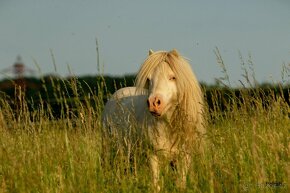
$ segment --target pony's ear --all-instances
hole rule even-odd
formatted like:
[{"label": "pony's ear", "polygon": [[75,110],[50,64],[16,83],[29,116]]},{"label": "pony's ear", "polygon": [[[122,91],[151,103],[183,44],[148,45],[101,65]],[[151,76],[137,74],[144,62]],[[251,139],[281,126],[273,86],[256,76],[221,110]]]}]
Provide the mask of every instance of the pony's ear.
[{"label": "pony's ear", "polygon": [[154,53],[152,49],[149,49],[149,56],[153,54]]},{"label": "pony's ear", "polygon": [[175,55],[173,56],[179,57],[179,54],[177,50],[176,49],[172,49],[174,50],[170,51],[170,54]]}]

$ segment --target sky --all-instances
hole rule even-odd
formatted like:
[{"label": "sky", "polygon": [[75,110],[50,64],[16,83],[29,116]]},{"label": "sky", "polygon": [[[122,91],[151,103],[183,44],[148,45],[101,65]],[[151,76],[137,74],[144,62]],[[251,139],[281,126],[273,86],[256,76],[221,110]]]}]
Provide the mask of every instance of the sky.
[{"label": "sky", "polygon": [[[7,73],[3,74],[3,70],[13,65],[18,55],[20,55],[27,68],[36,70],[38,75],[55,74],[65,77],[71,74],[81,76],[98,74],[97,64],[96,39],[98,40],[101,70],[104,74],[119,75],[136,73],[147,56],[149,49],[158,50],[171,50],[175,48],[185,57],[190,59],[190,63],[199,81],[214,83],[215,79],[224,76],[217,62],[214,50],[218,48],[223,59],[232,85],[239,85],[239,80],[243,81],[240,54],[246,63],[251,55],[256,80],[260,82],[278,82],[282,80],[281,76],[282,64],[290,64],[290,0],[172,0],[60,0],[0,0],[0,78],[11,76]],[[55,59],[56,69],[53,64]]]}]

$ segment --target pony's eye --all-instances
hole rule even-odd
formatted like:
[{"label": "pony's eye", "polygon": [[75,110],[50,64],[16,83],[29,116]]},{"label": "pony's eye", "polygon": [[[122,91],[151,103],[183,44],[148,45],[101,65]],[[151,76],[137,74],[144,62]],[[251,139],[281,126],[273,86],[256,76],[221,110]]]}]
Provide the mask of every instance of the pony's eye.
[{"label": "pony's eye", "polygon": [[151,80],[149,79],[151,78],[147,78],[146,82],[145,87],[146,88],[148,89],[150,85]]},{"label": "pony's eye", "polygon": [[170,75],[169,80],[176,80],[176,77],[175,76],[171,76]]}]

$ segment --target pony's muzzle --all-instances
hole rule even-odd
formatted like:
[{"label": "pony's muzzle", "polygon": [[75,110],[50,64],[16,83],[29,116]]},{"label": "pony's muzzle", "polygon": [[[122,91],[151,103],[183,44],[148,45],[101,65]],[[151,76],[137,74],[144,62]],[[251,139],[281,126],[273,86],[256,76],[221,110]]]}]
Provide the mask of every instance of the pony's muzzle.
[{"label": "pony's muzzle", "polygon": [[147,105],[150,112],[152,114],[156,116],[160,116],[162,112],[163,106],[163,100],[161,96],[160,95],[156,95],[154,96],[150,96],[147,101]]}]

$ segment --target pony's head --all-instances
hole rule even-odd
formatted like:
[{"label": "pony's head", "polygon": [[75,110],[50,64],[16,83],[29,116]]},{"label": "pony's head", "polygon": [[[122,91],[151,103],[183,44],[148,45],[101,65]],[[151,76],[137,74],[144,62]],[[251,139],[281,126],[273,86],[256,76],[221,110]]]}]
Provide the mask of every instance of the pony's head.
[{"label": "pony's head", "polygon": [[137,76],[136,87],[139,88],[144,88],[148,89],[148,100],[147,98],[148,109],[153,116],[160,117],[171,115],[173,111],[178,103],[176,76],[174,72],[166,59],[169,53],[165,52],[157,52],[153,53],[151,49],[148,57],[142,66]]},{"label": "pony's head", "polygon": [[202,122],[203,96],[198,82],[188,62],[176,50],[168,51],[170,52],[162,51],[154,52],[150,50],[149,55],[141,67],[137,75],[136,84],[137,89],[140,88],[144,88],[148,89],[148,98],[147,102],[149,111],[154,115],[158,117],[163,117],[165,116],[174,122],[183,118],[187,119],[182,121],[185,127],[190,125],[197,127],[201,126]]}]

